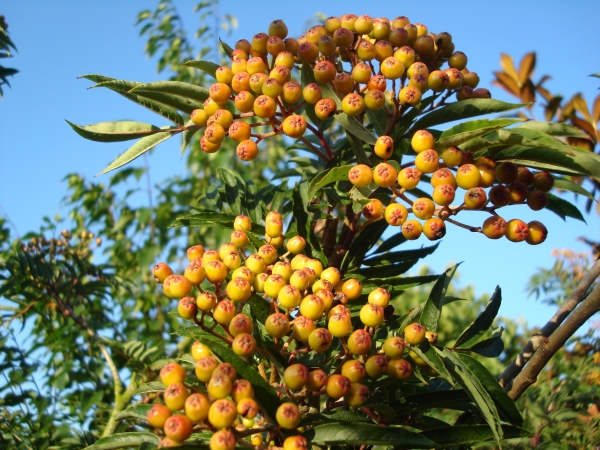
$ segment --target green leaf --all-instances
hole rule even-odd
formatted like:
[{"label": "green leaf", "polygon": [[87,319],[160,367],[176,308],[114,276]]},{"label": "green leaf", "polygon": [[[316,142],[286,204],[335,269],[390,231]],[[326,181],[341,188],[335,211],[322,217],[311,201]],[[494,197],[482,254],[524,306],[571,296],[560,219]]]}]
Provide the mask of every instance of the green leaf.
[{"label": "green leaf", "polygon": [[495,336],[478,342],[467,349],[482,356],[489,358],[495,358],[500,356],[504,350],[504,345],[500,334],[499,336]]},{"label": "green leaf", "polygon": [[271,211],[283,212],[283,206],[288,185],[287,180],[284,180],[277,188],[272,200],[270,208]]},{"label": "green leaf", "polygon": [[136,447],[146,442],[158,445],[160,441],[160,437],[152,433],[144,432],[128,432],[124,433],[115,434],[100,439],[90,446],[87,447],[83,450],[108,450],[126,448]]},{"label": "green leaf", "polygon": [[183,63],[184,66],[197,68],[205,72],[210,75],[214,78],[216,78],[216,71],[220,66],[212,62],[199,60],[189,60]]},{"label": "green leaf", "polygon": [[334,119],[349,133],[356,137],[361,141],[371,145],[375,145],[377,138],[355,117],[351,117],[344,113],[338,113],[334,115]]},{"label": "green leaf", "polygon": [[177,330],[177,334],[196,338],[210,347],[211,351],[224,361],[230,363],[235,369],[240,377],[249,381],[253,386],[255,393],[255,398],[267,416],[269,421],[273,422],[275,418],[275,413],[281,402],[277,393],[267,381],[263,379],[254,366],[235,354],[229,345],[220,339],[202,331],[199,327],[188,327],[190,328]]},{"label": "green leaf", "polygon": [[93,141],[102,142],[118,142],[136,139],[149,135],[161,132],[161,129],[153,125],[139,122],[129,121],[103,122],[85,126],[78,125],[65,120],[80,136]]},{"label": "green leaf", "polygon": [[511,424],[520,427],[523,423],[523,418],[520,413],[513,400],[508,395],[496,380],[483,365],[473,358],[464,354],[456,354],[465,365],[477,378],[489,393],[493,399],[502,418]]},{"label": "green leaf", "polygon": [[477,405],[491,429],[495,438],[498,443],[502,442],[503,436],[499,415],[493,400],[476,375],[472,373],[458,355],[446,348],[440,349],[433,347],[443,360],[444,364],[452,374],[456,380],[463,388]]},{"label": "green leaf", "polygon": [[428,438],[405,428],[393,427],[382,427],[377,425],[361,423],[343,424],[332,423],[318,426],[304,433],[305,437],[315,444],[340,445],[387,445],[400,448],[435,448],[437,444]]},{"label": "green leaf", "polygon": [[[452,426],[428,430],[421,433],[424,436],[434,441],[440,446],[444,448],[451,448],[461,446],[469,446],[494,439],[494,433],[490,427],[486,425],[454,425]],[[509,439],[529,436],[529,433],[523,429],[507,425],[502,425],[502,431],[505,439]]]},{"label": "green leaf", "polygon": [[461,123],[443,132],[436,144],[436,148],[442,150],[451,146],[457,146],[467,141],[487,134],[491,132],[523,121],[525,119],[512,119],[505,118],[501,119],[485,119],[469,121]]},{"label": "green leaf", "polygon": [[376,256],[369,257],[361,263],[367,266],[373,266],[378,265],[393,264],[409,260],[423,258],[433,253],[439,245],[439,242],[429,247],[423,247],[419,249],[408,250],[404,251],[390,252]]},{"label": "green leaf", "polygon": [[548,201],[546,208],[556,214],[564,220],[566,220],[566,217],[571,217],[584,222],[587,223],[581,213],[574,204],[563,199],[551,193],[547,193]]},{"label": "green leaf", "polygon": [[377,254],[385,252],[391,250],[407,241],[407,240],[401,232],[397,232],[396,234],[387,239],[380,245],[376,248],[373,254]]},{"label": "green leaf", "polygon": [[477,116],[503,112],[518,109],[528,104],[512,104],[493,99],[468,99],[443,106],[428,113],[415,122],[407,134],[412,135],[415,131],[429,128],[436,125]]},{"label": "green leaf", "polygon": [[217,172],[224,184],[227,201],[232,213],[236,215],[241,215],[242,196],[245,189],[245,184],[240,180],[235,172],[225,167],[218,167]]},{"label": "green leaf", "polygon": [[573,192],[584,196],[592,200],[596,201],[592,194],[578,184],[571,181],[567,179],[554,176],[554,188],[567,191]]},{"label": "green leaf", "polygon": [[313,230],[311,221],[308,212],[308,183],[303,180],[297,183],[293,191],[292,199],[293,203],[293,216],[297,225],[298,234],[307,241],[306,252],[310,257],[318,259],[325,267],[327,259],[321,250],[320,243]]},{"label": "green leaf", "polygon": [[183,131],[182,136],[181,153],[182,158],[193,137],[201,128],[197,126],[189,119],[185,126],[187,129]]},{"label": "green leaf", "polygon": [[347,140],[350,144],[353,151],[359,163],[368,165],[370,166],[371,164],[366,153],[364,149],[364,142],[360,139],[356,137],[351,134],[347,134]]},{"label": "green leaf", "polygon": [[188,83],[176,81],[157,81],[149,83],[137,85],[128,91],[129,93],[152,92],[156,92],[164,94],[169,94],[179,96],[188,99],[193,99],[199,102],[203,102],[209,98],[208,89]]},{"label": "green leaf", "polygon": [[[445,367],[442,361],[435,350],[431,347],[433,346],[425,344],[420,346],[412,346],[411,349],[413,351],[426,362],[429,366],[435,370],[445,379],[452,385],[455,385],[454,381]],[[426,349],[420,348],[422,347],[426,347]]]},{"label": "green leaf", "polygon": [[354,166],[350,165],[346,165],[339,167],[335,167],[329,170],[320,172],[313,178],[309,184],[308,191],[308,201],[310,202],[314,197],[317,192],[325,186],[332,183],[343,180],[348,180],[348,174],[349,170]]},{"label": "green leaf", "polygon": [[461,334],[455,342],[454,347],[469,347],[478,341],[489,329],[492,325],[501,305],[501,288],[497,286],[489,301],[486,305],[484,309],[475,320]]},{"label": "green leaf", "polygon": [[453,389],[452,390],[428,392],[405,396],[405,401],[396,407],[397,413],[400,414],[411,411],[422,411],[434,408],[451,409],[463,411],[468,410],[473,410],[474,406],[471,404],[471,400],[467,393],[461,389]]},{"label": "green leaf", "polygon": [[445,296],[450,282],[458,267],[458,263],[445,272],[436,282],[427,300],[424,305],[419,321],[428,330],[436,332],[441,313],[441,312],[445,302]]},{"label": "green leaf", "polygon": [[370,422],[371,420],[365,414],[357,412],[347,411],[336,411],[332,413],[322,414],[321,413],[315,414],[310,414],[304,417],[301,422],[300,426],[312,425],[321,423],[338,422],[350,422],[354,423],[359,422]]},{"label": "green leaf", "polygon": [[[137,142],[125,152],[118,157],[108,166],[97,175],[101,175],[123,166],[140,156],[160,143],[170,138],[180,131],[175,132],[163,132],[144,137]],[[169,129],[173,129],[175,127],[166,127]]]},{"label": "green leaf", "polygon": [[383,219],[369,224],[359,232],[352,242],[352,243],[342,262],[341,269],[344,273],[349,267],[360,267],[368,251],[376,244],[389,225]]},{"label": "green leaf", "polygon": [[158,382],[149,382],[141,385],[136,389],[135,394],[135,395],[143,393],[152,392],[162,392],[166,390],[166,388],[162,383]]},{"label": "green leaf", "polygon": [[229,57],[234,50],[229,45],[224,42],[219,38],[219,40],[221,44],[221,46],[226,55]]},{"label": "green leaf", "polygon": [[532,130],[542,132],[554,136],[586,138],[590,138],[587,134],[576,127],[565,123],[551,122],[528,121],[514,128],[519,128]]},{"label": "green leaf", "polygon": [[116,418],[117,420],[124,419],[133,418],[137,419],[146,420],[147,414],[149,410],[154,406],[150,404],[139,404],[137,405],[133,405],[122,411],[117,414]]}]

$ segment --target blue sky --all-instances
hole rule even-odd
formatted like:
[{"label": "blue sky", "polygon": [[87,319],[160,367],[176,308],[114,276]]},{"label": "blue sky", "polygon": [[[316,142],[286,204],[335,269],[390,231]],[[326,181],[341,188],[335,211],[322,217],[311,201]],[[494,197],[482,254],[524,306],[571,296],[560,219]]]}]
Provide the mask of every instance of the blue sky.
[{"label": "blue sky", "polygon": [[[126,143],[103,144],[86,141],[74,133],[64,120],[85,124],[126,119],[165,125],[164,120],[106,90],[86,90],[91,82],[75,79],[79,75],[97,73],[121,79],[150,82],[166,77],[157,74],[155,61],[147,60],[143,53],[145,42],[134,25],[138,11],[154,8],[157,2],[136,0],[99,2],[14,0],[3,2],[0,13],[6,15],[11,36],[19,49],[15,59],[2,61],[20,70],[0,103],[0,214],[9,216],[20,234],[38,229],[43,215],[52,216],[61,210],[60,200],[66,192],[66,183],[61,181],[68,172],[79,172],[90,179],[127,148]],[[552,91],[568,96],[581,91],[590,103],[598,93],[599,81],[587,75],[600,71],[600,60],[596,48],[600,1],[528,1],[478,2],[474,1],[428,2],[303,1],[299,2],[246,1],[228,0],[220,3],[220,15],[233,14],[240,25],[231,35],[221,32],[224,41],[231,43],[266,30],[271,19],[284,19],[293,37],[302,34],[305,24],[319,11],[327,16],[348,13],[393,17],[406,14],[413,22],[425,23],[432,32],[450,31],[458,49],[469,55],[469,68],[479,73],[482,86],[490,89],[495,98],[512,101],[503,91],[491,85],[492,71],[499,70],[499,53],[509,53],[518,62],[525,53],[536,50],[538,62],[534,80],[547,73],[553,76],[546,86]],[[505,218],[539,219],[546,223],[550,233],[547,242],[536,247],[486,239],[452,226],[436,253],[424,261],[438,273],[452,262],[462,261],[460,284],[475,284],[478,293],[491,292],[498,283],[504,291],[501,314],[515,318],[523,315],[530,324],[543,324],[552,313],[550,309],[524,295],[525,283],[537,267],[547,267],[552,263],[551,250],[557,248],[587,249],[576,238],[582,236],[597,238],[600,221],[596,215],[589,216],[587,225],[573,220],[565,222],[548,212],[532,213],[524,205],[510,208]],[[183,170],[177,142],[169,142],[158,147],[148,158],[154,183]],[[191,34],[200,25],[192,11],[195,2],[180,0],[176,4]],[[475,226],[483,220],[479,215],[466,213],[464,219]],[[414,245],[430,245],[423,238]]]}]

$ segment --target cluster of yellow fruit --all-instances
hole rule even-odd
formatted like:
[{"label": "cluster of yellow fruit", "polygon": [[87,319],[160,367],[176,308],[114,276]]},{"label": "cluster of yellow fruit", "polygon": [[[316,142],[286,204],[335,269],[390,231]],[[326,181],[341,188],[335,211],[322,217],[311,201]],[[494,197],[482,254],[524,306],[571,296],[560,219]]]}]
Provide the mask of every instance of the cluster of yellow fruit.
[{"label": "cluster of yellow fruit", "polygon": [[[363,291],[362,282],[353,278],[343,279],[339,270],[333,267],[324,268],[322,263],[303,254],[306,243],[302,237],[294,236],[286,242],[288,253],[279,257],[275,246],[268,244],[260,247],[257,253],[246,256],[244,248],[249,242],[245,232],[251,230],[251,221],[246,215],[235,218],[231,242],[221,246],[220,250],[205,250],[201,244],[190,247],[187,252],[190,263],[182,275],[175,275],[167,264],[159,263],[153,269],[153,274],[169,298],[179,299],[178,312],[182,318],[192,320],[204,330],[226,342],[237,355],[249,361],[264,354],[253,335],[257,332],[253,318],[241,312],[245,303],[253,294],[260,294],[269,304],[270,312],[262,325],[273,340],[274,350],[289,362],[281,378],[274,369],[269,377],[263,375],[280,393],[290,399],[279,406],[275,419],[279,428],[297,430],[301,417],[300,406],[311,397],[325,395],[327,408],[342,406],[359,407],[370,395],[368,387],[360,382],[366,376],[376,379],[384,375],[403,380],[412,376],[412,365],[404,356],[406,348],[426,341],[437,342],[437,334],[428,332],[421,324],[413,323],[396,336],[390,337],[378,349],[373,340],[375,330],[393,315],[389,292],[383,288],[372,289],[359,313],[360,322],[353,326],[351,309],[346,304],[359,299]],[[165,405],[155,404],[148,414],[148,421],[153,427],[163,429],[165,436],[163,446],[179,445],[196,430],[207,429],[214,432],[210,445],[212,450],[232,450],[239,439],[250,439],[255,446],[262,444],[264,434],[275,429],[275,424],[269,424],[254,399],[254,391],[249,381],[238,379],[234,368],[228,363],[220,362],[205,344],[199,341],[192,346],[196,378],[206,384],[202,391],[185,384],[186,369],[174,362],[164,367],[159,376],[167,388],[164,394]],[[295,360],[306,353],[325,353],[334,343],[341,348],[332,358],[331,374],[321,368],[311,369]],[[280,213],[270,212],[266,220],[266,232],[273,242],[284,236]],[[300,435],[286,438],[282,446],[288,450],[307,449],[306,439]],[[412,349],[410,355],[414,363],[427,366]],[[212,286],[207,290],[200,286],[206,279]],[[290,254],[296,255],[289,262],[285,257]],[[185,414],[172,414],[183,409]],[[198,295],[190,295],[195,287]]]},{"label": "cluster of yellow fruit", "polygon": [[[435,137],[426,130],[419,130],[412,137],[411,146],[417,154],[413,162],[405,164],[399,171],[387,161],[393,154],[394,142],[390,136],[380,136],[375,144],[373,152],[384,160],[373,168],[360,163],[349,170],[349,179],[354,186],[363,188],[374,182],[378,187],[391,188],[393,193],[392,202],[385,208],[380,200],[372,199],[363,209],[363,217],[372,221],[383,218],[392,226],[400,226],[402,234],[409,240],[418,239],[422,233],[430,240],[440,239],[446,232],[445,221],[461,225],[450,218],[463,210],[484,210],[492,214],[480,228],[467,227],[473,231],[479,231],[492,240],[504,236],[512,242],[525,241],[533,245],[540,244],[546,239],[547,229],[540,221],[532,221],[527,224],[517,218],[507,222],[495,212],[498,208],[509,205],[526,203],[533,211],[542,210],[548,203],[547,192],[553,188],[554,180],[551,174],[544,171],[533,173],[526,167],[519,167],[510,161],[498,164],[490,158],[482,157],[473,160],[472,154],[455,147],[448,147],[439,154],[435,149]],[[433,189],[431,198],[423,197],[411,200],[404,193],[415,189],[421,181],[422,174],[430,175],[430,183]],[[457,187],[465,190],[464,199],[460,206],[451,206],[455,199]],[[411,210],[395,200],[399,198],[406,202]],[[410,212],[424,223],[408,218]]]},{"label": "cluster of yellow fruit", "polygon": [[[490,97],[489,90],[476,87],[479,82],[477,74],[467,69],[467,56],[461,52],[455,52],[451,34],[444,32],[434,35],[424,24],[411,24],[407,17],[399,16],[392,20],[347,14],[340,17],[329,17],[324,24],[313,27],[297,40],[288,36],[288,28],[282,20],[276,20],[271,23],[267,33],[258,33],[249,41],[245,39],[239,40],[230,55],[231,64],[218,68],[214,74],[217,82],[209,87],[209,96],[202,108],[192,112],[191,119],[197,126],[206,127],[200,144],[203,151],[210,153],[218,151],[227,135],[237,142],[237,155],[248,162],[258,155],[258,143],[264,138],[282,133],[293,138],[302,138],[307,129],[318,135],[320,131],[306,121],[302,108],[307,104],[319,119],[325,120],[340,112],[353,116],[360,116],[366,109],[377,110],[384,108],[389,116],[398,120],[407,109],[418,105],[426,91],[456,93],[459,100]],[[293,70],[308,67],[309,80],[303,79],[304,85],[292,79]],[[238,113],[233,114],[227,107],[231,100]],[[254,127],[269,127],[265,133],[256,132]],[[439,70],[446,61],[450,67],[444,70]]]}]

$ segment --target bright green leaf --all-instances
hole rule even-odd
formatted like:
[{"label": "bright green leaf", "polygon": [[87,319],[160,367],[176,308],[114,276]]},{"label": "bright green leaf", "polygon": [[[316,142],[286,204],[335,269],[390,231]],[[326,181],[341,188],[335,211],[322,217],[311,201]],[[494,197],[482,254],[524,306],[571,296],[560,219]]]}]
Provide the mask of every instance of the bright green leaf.
[{"label": "bright green leaf", "polygon": [[212,62],[207,61],[195,60],[190,60],[183,63],[184,66],[197,68],[204,71],[210,75],[214,78],[216,78],[216,71],[220,66]]},{"label": "bright green leaf", "polygon": [[467,141],[487,134],[491,132],[523,121],[525,119],[512,119],[505,118],[501,119],[485,119],[469,121],[461,123],[443,132],[436,144],[436,148],[442,150],[451,146],[457,146]]},{"label": "bright green leaf", "polygon": [[436,282],[427,300],[424,305],[419,321],[428,330],[436,332],[438,324],[445,301],[445,296],[450,282],[458,267],[458,263],[444,273]]},{"label": "bright green leaf", "polygon": [[75,124],[66,120],[73,130],[83,137],[90,140],[100,142],[118,142],[136,139],[149,135],[161,132],[160,128],[153,125],[139,122],[129,121],[103,122],[95,124],[83,126]]},{"label": "bright green leaf", "polygon": [[574,204],[563,199],[553,194],[547,193],[548,201],[546,208],[556,214],[564,220],[566,220],[566,217],[571,217],[584,222],[587,223],[581,213],[578,209]]},{"label": "bright green leaf", "polygon": [[92,445],[84,448],[84,450],[111,450],[116,449],[136,447],[145,442],[154,444],[158,444],[161,440],[160,437],[152,433],[146,432],[129,432],[125,433],[114,434],[100,439]]},{"label": "bright green leaf", "polygon": [[476,342],[487,332],[492,325],[501,305],[501,289],[498,285],[484,309],[475,320],[461,334],[455,343],[453,347],[468,347]]},{"label": "bright green leaf", "polygon": [[317,192],[325,186],[332,183],[342,180],[348,180],[348,174],[349,170],[354,166],[350,165],[346,165],[339,167],[335,167],[329,170],[323,171],[318,173],[311,181],[308,188],[308,201],[310,202],[314,197]]},{"label": "bright green leaf", "polygon": [[188,83],[176,81],[158,81],[139,85],[138,85],[129,90],[130,93],[151,92],[156,92],[166,94],[170,94],[202,102],[209,98],[208,89]]}]

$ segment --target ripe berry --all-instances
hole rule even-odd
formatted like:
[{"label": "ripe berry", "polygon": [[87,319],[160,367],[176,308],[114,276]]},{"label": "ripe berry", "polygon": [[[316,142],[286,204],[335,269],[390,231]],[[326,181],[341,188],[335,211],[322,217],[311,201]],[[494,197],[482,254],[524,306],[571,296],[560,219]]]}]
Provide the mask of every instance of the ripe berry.
[{"label": "ripe berry", "polygon": [[440,239],[445,236],[446,232],[446,228],[445,223],[442,219],[435,217],[437,218],[431,218],[423,224],[423,234],[430,240],[436,240]]},{"label": "ripe berry", "polygon": [[402,226],[402,233],[404,237],[408,240],[415,240],[419,238],[423,230],[421,223],[415,220],[407,220]]},{"label": "ripe berry", "polygon": [[255,338],[251,335],[247,333],[241,333],[236,336],[233,341],[231,347],[234,353],[235,353],[239,356],[246,357],[251,356],[255,352],[257,344]]},{"label": "ripe berry", "polygon": [[272,98],[276,98],[280,95],[283,90],[283,85],[277,79],[273,78],[269,78],[262,84],[262,94],[266,95]]},{"label": "ripe berry", "polygon": [[234,450],[236,446],[236,440],[234,435],[228,430],[220,430],[212,434],[209,442],[209,446],[210,450]]},{"label": "ripe berry", "polygon": [[342,108],[343,112],[350,116],[356,116],[360,115],[363,111],[365,106],[364,101],[361,95],[354,93],[349,93],[343,98],[342,103]]},{"label": "ripe berry", "polygon": [[[341,73],[337,73],[333,81],[333,85],[335,90],[340,96],[344,96],[350,93],[354,90],[355,84],[354,80],[352,78],[349,73],[343,72],[339,72]],[[361,99],[362,102],[362,96]]]},{"label": "ripe berry", "polygon": [[363,287],[360,281],[354,278],[350,278],[343,283],[341,291],[345,294],[350,301],[357,299],[361,295]]},{"label": "ripe berry", "polygon": [[313,320],[318,320],[323,314],[325,307],[323,300],[315,294],[310,294],[302,299],[300,306],[300,314],[307,317],[311,318]]},{"label": "ripe berry", "polygon": [[[256,73],[251,76],[248,82],[251,90],[256,94],[261,95],[262,93],[262,88],[264,84],[269,77],[266,73]],[[252,95],[252,106],[248,111],[248,106],[246,102],[250,99],[240,97],[240,101],[243,101],[244,112],[248,112],[253,110],[256,99]],[[236,98],[242,94],[242,92],[249,92],[242,90],[236,96]],[[243,109],[237,108],[241,111]]]},{"label": "ripe berry", "polygon": [[344,311],[335,311],[331,310],[334,311],[330,314],[328,324],[328,329],[334,337],[338,337],[339,338],[347,336],[352,330],[352,326],[351,317],[349,313]]},{"label": "ripe berry", "polygon": [[346,377],[338,374],[334,374],[329,377],[327,384],[326,391],[328,396],[334,399],[338,399],[342,397],[347,394],[350,390],[351,384],[350,380]]},{"label": "ripe berry", "polygon": [[209,409],[208,418],[209,422],[216,428],[229,428],[233,423],[237,417],[237,413],[235,405],[231,400],[225,399],[219,399],[212,403]]},{"label": "ripe berry", "polygon": [[511,200],[511,195],[510,190],[507,186],[501,185],[497,185],[491,188],[489,192],[489,197],[490,201],[494,206],[499,207],[505,206],[509,204]]},{"label": "ripe berry", "polygon": [[229,322],[229,330],[230,334],[234,337],[242,333],[252,334],[254,329],[254,325],[252,319],[248,316],[244,314],[238,314]]},{"label": "ripe berry", "polygon": [[485,236],[491,239],[498,239],[505,235],[507,225],[505,220],[499,216],[491,216],[485,220],[482,226],[482,231]]},{"label": "ripe berry", "polygon": [[402,88],[398,95],[398,99],[403,105],[414,106],[418,105],[421,101],[422,96],[422,92],[420,88],[414,87],[410,85]]},{"label": "ripe berry", "polygon": [[360,188],[365,187],[369,185],[373,179],[373,173],[370,167],[363,164],[359,164],[350,169],[348,176],[351,183],[355,186]]},{"label": "ripe berry", "polygon": [[473,89],[475,89],[479,83],[480,79],[476,72],[469,72],[465,74],[463,74],[463,85],[469,87]]},{"label": "ripe berry", "polygon": [[368,298],[368,303],[375,304],[384,308],[388,306],[390,301],[390,294],[388,290],[382,287],[378,287],[369,293]]},{"label": "ripe berry", "polygon": [[215,306],[217,302],[216,296],[213,292],[209,291],[205,291],[197,296],[196,300],[196,304],[198,308],[202,311],[207,312],[212,310]]},{"label": "ripe berry", "polygon": [[380,70],[383,75],[388,79],[396,79],[400,78],[404,74],[405,68],[401,61],[394,57],[391,56],[384,59],[380,66]]},{"label": "ripe berry", "polygon": [[491,94],[489,90],[484,88],[478,88],[473,91],[473,97],[476,98],[491,98]]},{"label": "ripe berry", "polygon": [[308,441],[302,436],[290,436],[285,439],[283,446],[283,450],[308,450],[309,446]]},{"label": "ripe berry", "polygon": [[228,298],[234,302],[242,302],[247,300],[252,294],[251,290],[251,286],[250,282],[243,278],[238,277],[231,280],[227,285],[226,290]]},{"label": "ripe berry", "polygon": [[404,224],[408,217],[408,212],[407,208],[403,205],[398,203],[392,203],[385,208],[385,218],[386,222],[392,226],[400,226]]},{"label": "ripe berry", "polygon": [[411,377],[412,371],[412,367],[408,361],[404,359],[401,358],[397,359],[391,359],[388,364],[388,369],[387,373],[390,378],[398,379],[402,380],[406,380]]},{"label": "ripe berry", "polygon": [[185,369],[179,364],[175,362],[170,362],[161,369],[160,374],[161,382],[167,387],[175,383],[183,383],[185,379],[186,373]]},{"label": "ripe berry", "polygon": [[419,198],[413,202],[413,206],[412,211],[415,216],[421,220],[425,220],[430,219],[435,211],[435,205],[433,201],[427,198]]},{"label": "ripe berry", "polygon": [[159,283],[163,283],[168,276],[172,275],[172,270],[165,262],[160,262],[153,267],[152,273],[155,281]]},{"label": "ripe berry", "polygon": [[319,51],[318,46],[311,42],[304,42],[299,45],[297,52],[298,58],[304,63],[312,63],[316,60],[319,55]]},{"label": "ripe berry", "polygon": [[407,190],[411,190],[415,188],[419,184],[421,175],[422,175],[421,171],[415,168],[403,168],[398,174],[397,180],[399,185],[403,188]]},{"label": "ripe berry", "polygon": [[303,316],[297,316],[294,320],[293,324],[293,328],[292,332],[295,339],[301,342],[305,342],[308,341],[309,336],[316,327],[314,323],[310,318]]},{"label": "ripe berry", "polygon": [[554,178],[550,173],[546,172],[537,172],[533,177],[533,184],[536,189],[546,192],[549,192],[552,188],[554,184]]},{"label": "ripe berry", "polygon": [[222,283],[226,278],[228,273],[228,269],[222,261],[214,260],[208,262],[205,267],[205,271],[206,277],[210,283],[214,285],[218,285]]},{"label": "ripe berry", "polygon": [[424,151],[429,149],[433,149],[435,144],[435,139],[429,131],[425,130],[417,130],[411,139],[411,146],[416,153],[420,153]]},{"label": "ripe berry", "polygon": [[289,81],[283,85],[282,97],[284,101],[289,104],[293,104],[299,101],[302,97],[302,88],[300,84],[294,81]]},{"label": "ripe berry", "polygon": [[528,187],[524,184],[517,181],[508,186],[510,195],[510,202],[514,204],[519,204],[524,203],[528,196]]},{"label": "ripe berry", "polygon": [[258,415],[259,409],[257,402],[252,398],[243,398],[237,401],[236,409],[238,414],[244,418],[252,419]]},{"label": "ripe berry", "polygon": [[439,156],[437,152],[433,149],[429,149],[421,152],[416,156],[415,161],[415,165],[417,169],[426,174],[435,172],[439,166]]},{"label": "ripe berry", "polygon": [[301,295],[298,289],[291,285],[285,285],[280,291],[277,297],[279,303],[283,308],[290,309],[296,308],[300,303],[301,299]]},{"label": "ripe berry", "polygon": [[286,402],[281,404],[278,408],[276,412],[276,420],[279,426],[285,429],[295,429],[298,425],[300,421],[301,417],[300,411],[294,403]]},{"label": "ripe berry", "polygon": [[497,166],[495,171],[496,177],[501,183],[508,184],[512,183],[516,180],[518,173],[518,168],[514,163],[510,162],[503,162]]},{"label": "ripe berry", "polygon": [[506,227],[505,235],[507,239],[513,242],[520,242],[526,239],[528,236],[529,229],[526,223],[521,220],[514,219],[507,222]]},{"label": "ripe berry", "polygon": [[192,357],[197,361],[199,359],[205,356],[209,356],[212,355],[210,348],[206,345],[199,341],[195,341],[192,345],[191,350]]},{"label": "ripe berry", "polygon": [[382,217],[383,213],[383,206],[380,200],[376,199],[371,199],[369,203],[365,205],[362,211],[363,216],[369,221],[373,221],[378,219]]},{"label": "ripe berry", "polygon": [[463,189],[467,190],[474,187],[478,187],[481,180],[481,175],[479,169],[475,165],[471,164],[464,164],[457,170],[456,179],[457,185]]},{"label": "ripe berry", "polygon": [[432,194],[432,198],[435,203],[441,206],[447,206],[451,204],[454,200],[455,196],[455,188],[448,184],[438,184],[434,189]]},{"label": "ripe berry", "polygon": [[331,62],[327,61],[321,61],[315,65],[314,70],[314,76],[317,82],[321,84],[326,84],[331,82],[334,80],[336,73],[336,68]]},{"label": "ripe berry", "polygon": [[234,317],[236,312],[236,308],[235,304],[231,301],[227,300],[223,300],[218,302],[213,311],[213,317],[216,322],[225,325],[229,323]]},{"label": "ripe berry", "polygon": [[308,344],[314,351],[318,353],[322,353],[328,350],[332,343],[333,337],[331,332],[324,328],[316,328],[309,334],[308,339]]},{"label": "ripe berry", "polygon": [[153,427],[161,430],[164,426],[166,421],[172,414],[171,410],[167,406],[160,404],[154,404],[147,414],[146,418],[149,424]]},{"label": "ripe berry", "polygon": [[374,147],[374,151],[377,156],[385,160],[391,157],[393,153],[394,149],[394,142],[392,138],[388,136],[380,136],[377,140]]},{"label": "ripe berry", "polygon": [[178,275],[172,275],[170,278],[170,282],[169,286],[170,292],[170,298],[178,298],[180,299],[189,295],[193,287],[190,281],[186,277]]},{"label": "ripe berry", "polygon": [[472,210],[477,210],[483,208],[487,202],[487,196],[485,191],[480,187],[475,187],[470,189],[465,193],[464,198],[464,202],[467,209]]},{"label": "ripe berry", "polygon": [[309,369],[305,366],[301,364],[292,364],[285,369],[283,376],[285,384],[292,390],[297,390],[302,388],[308,382],[309,376]]},{"label": "ripe berry", "polygon": [[364,84],[368,83],[372,75],[372,71],[370,66],[363,62],[359,62],[353,67],[351,75],[353,80],[358,83]]},{"label": "ripe berry", "polygon": [[350,406],[359,406],[365,402],[368,398],[370,394],[368,387],[360,383],[352,383],[349,391],[345,398]]},{"label": "ripe berry", "polygon": [[264,259],[260,255],[256,254],[251,254],[253,255],[248,256],[245,262],[245,266],[255,275],[265,272],[266,266]]},{"label": "ripe berry", "polygon": [[427,331],[426,334],[426,338],[430,344],[434,344],[437,343],[438,339],[438,334],[432,331]]},{"label": "ripe berry", "polygon": [[231,392],[232,388],[232,383],[231,379],[227,376],[223,374],[216,374],[214,372],[207,384],[207,391],[210,396],[217,399],[221,399],[229,396]]},{"label": "ripe berry", "polygon": [[227,363],[220,363],[216,368],[213,373],[213,376],[220,373],[228,376],[232,382],[236,380],[237,374],[236,370],[235,369],[231,364]]},{"label": "ripe berry", "polygon": [[373,180],[378,186],[386,188],[390,187],[394,185],[397,179],[397,173],[395,168],[391,165],[384,162],[377,165],[373,170]]},{"label": "ripe berry", "polygon": [[336,113],[336,109],[337,105],[333,99],[329,98],[321,98],[315,105],[315,113],[319,119],[324,120],[328,119]]},{"label": "ripe berry", "polygon": [[277,106],[274,99],[266,95],[261,95],[255,99],[253,110],[256,115],[261,118],[270,118],[275,114]]},{"label": "ripe berry", "polygon": [[358,329],[353,332],[348,338],[347,345],[350,352],[356,355],[365,355],[370,351],[371,347],[371,337],[369,333],[363,329]]},{"label": "ripe berry", "polygon": [[365,105],[369,110],[375,111],[384,107],[385,103],[385,96],[383,92],[378,90],[370,90],[365,93],[364,99]]},{"label": "ripe berry", "polygon": [[400,358],[404,353],[406,346],[406,342],[403,338],[399,337],[390,337],[384,341],[383,348],[384,354],[390,358]]},{"label": "ripe berry", "polygon": [[164,425],[164,431],[166,436],[172,440],[180,442],[184,441],[190,437],[192,433],[192,424],[190,420],[187,416],[183,415],[174,415],[169,417],[166,421]]},{"label": "ripe berry", "polygon": [[200,381],[205,382],[209,381],[214,371],[218,366],[219,364],[213,356],[208,355],[202,357],[197,360],[195,368],[195,372],[196,376]]},{"label": "ripe berry", "polygon": [[178,383],[173,383],[168,386],[164,393],[164,400],[167,407],[172,411],[178,411],[184,408],[185,401],[189,395],[188,389],[182,383],[176,382]]},{"label": "ripe berry", "polygon": [[288,333],[290,329],[290,325],[289,321],[285,315],[280,313],[274,313],[267,317],[265,321],[265,327],[268,333],[272,336],[276,338],[280,338],[284,336]]},{"label": "ripe berry", "polygon": [[460,165],[462,162],[463,156],[463,152],[456,147],[449,147],[442,152],[441,157],[443,161],[447,167],[454,167]]},{"label": "ripe berry", "polygon": [[547,236],[548,232],[547,228],[540,222],[535,220],[528,223],[528,234],[526,240],[527,243],[533,245],[537,245],[545,241]]},{"label": "ripe berry", "polygon": [[367,359],[365,365],[365,369],[368,375],[372,378],[376,379],[382,376],[387,373],[388,369],[388,361],[385,355],[373,355]]},{"label": "ripe berry", "polygon": [[393,56],[397,59],[403,64],[404,68],[408,68],[415,62],[416,56],[415,51],[409,46],[403,46],[398,49],[394,52]]},{"label": "ripe berry", "polygon": [[467,57],[463,52],[457,51],[449,58],[448,63],[451,68],[455,68],[459,70],[461,70],[465,68],[467,64],[468,59]]},{"label": "ripe berry", "polygon": [[422,324],[418,323],[412,323],[405,328],[404,333],[404,338],[406,342],[412,345],[418,345],[424,342],[426,334],[426,329]]},{"label": "ripe berry", "polygon": [[537,211],[542,209],[546,207],[548,203],[548,198],[547,194],[543,191],[538,190],[534,190],[529,192],[527,196],[527,204],[532,210]]},{"label": "ripe berry", "polygon": [[196,316],[197,310],[194,298],[189,296],[181,299],[178,304],[178,313],[180,317],[186,320],[190,320]]},{"label": "ripe berry", "polygon": [[383,323],[384,319],[384,311],[382,307],[375,304],[367,303],[361,308],[360,313],[360,319],[363,324],[370,327],[377,327]]},{"label": "ripe berry", "polygon": [[[293,271],[290,262],[279,261],[271,268],[271,273],[274,275],[281,275],[286,281],[286,285],[289,280]],[[295,238],[292,238],[289,242],[294,241]],[[300,236],[295,236],[298,237],[303,240]],[[288,251],[290,250],[288,247]]]},{"label": "ripe berry", "polygon": [[519,167],[518,170],[516,181],[522,182],[523,183],[527,186],[531,186],[532,185],[534,180],[534,176],[533,174],[528,168],[524,167]]}]

